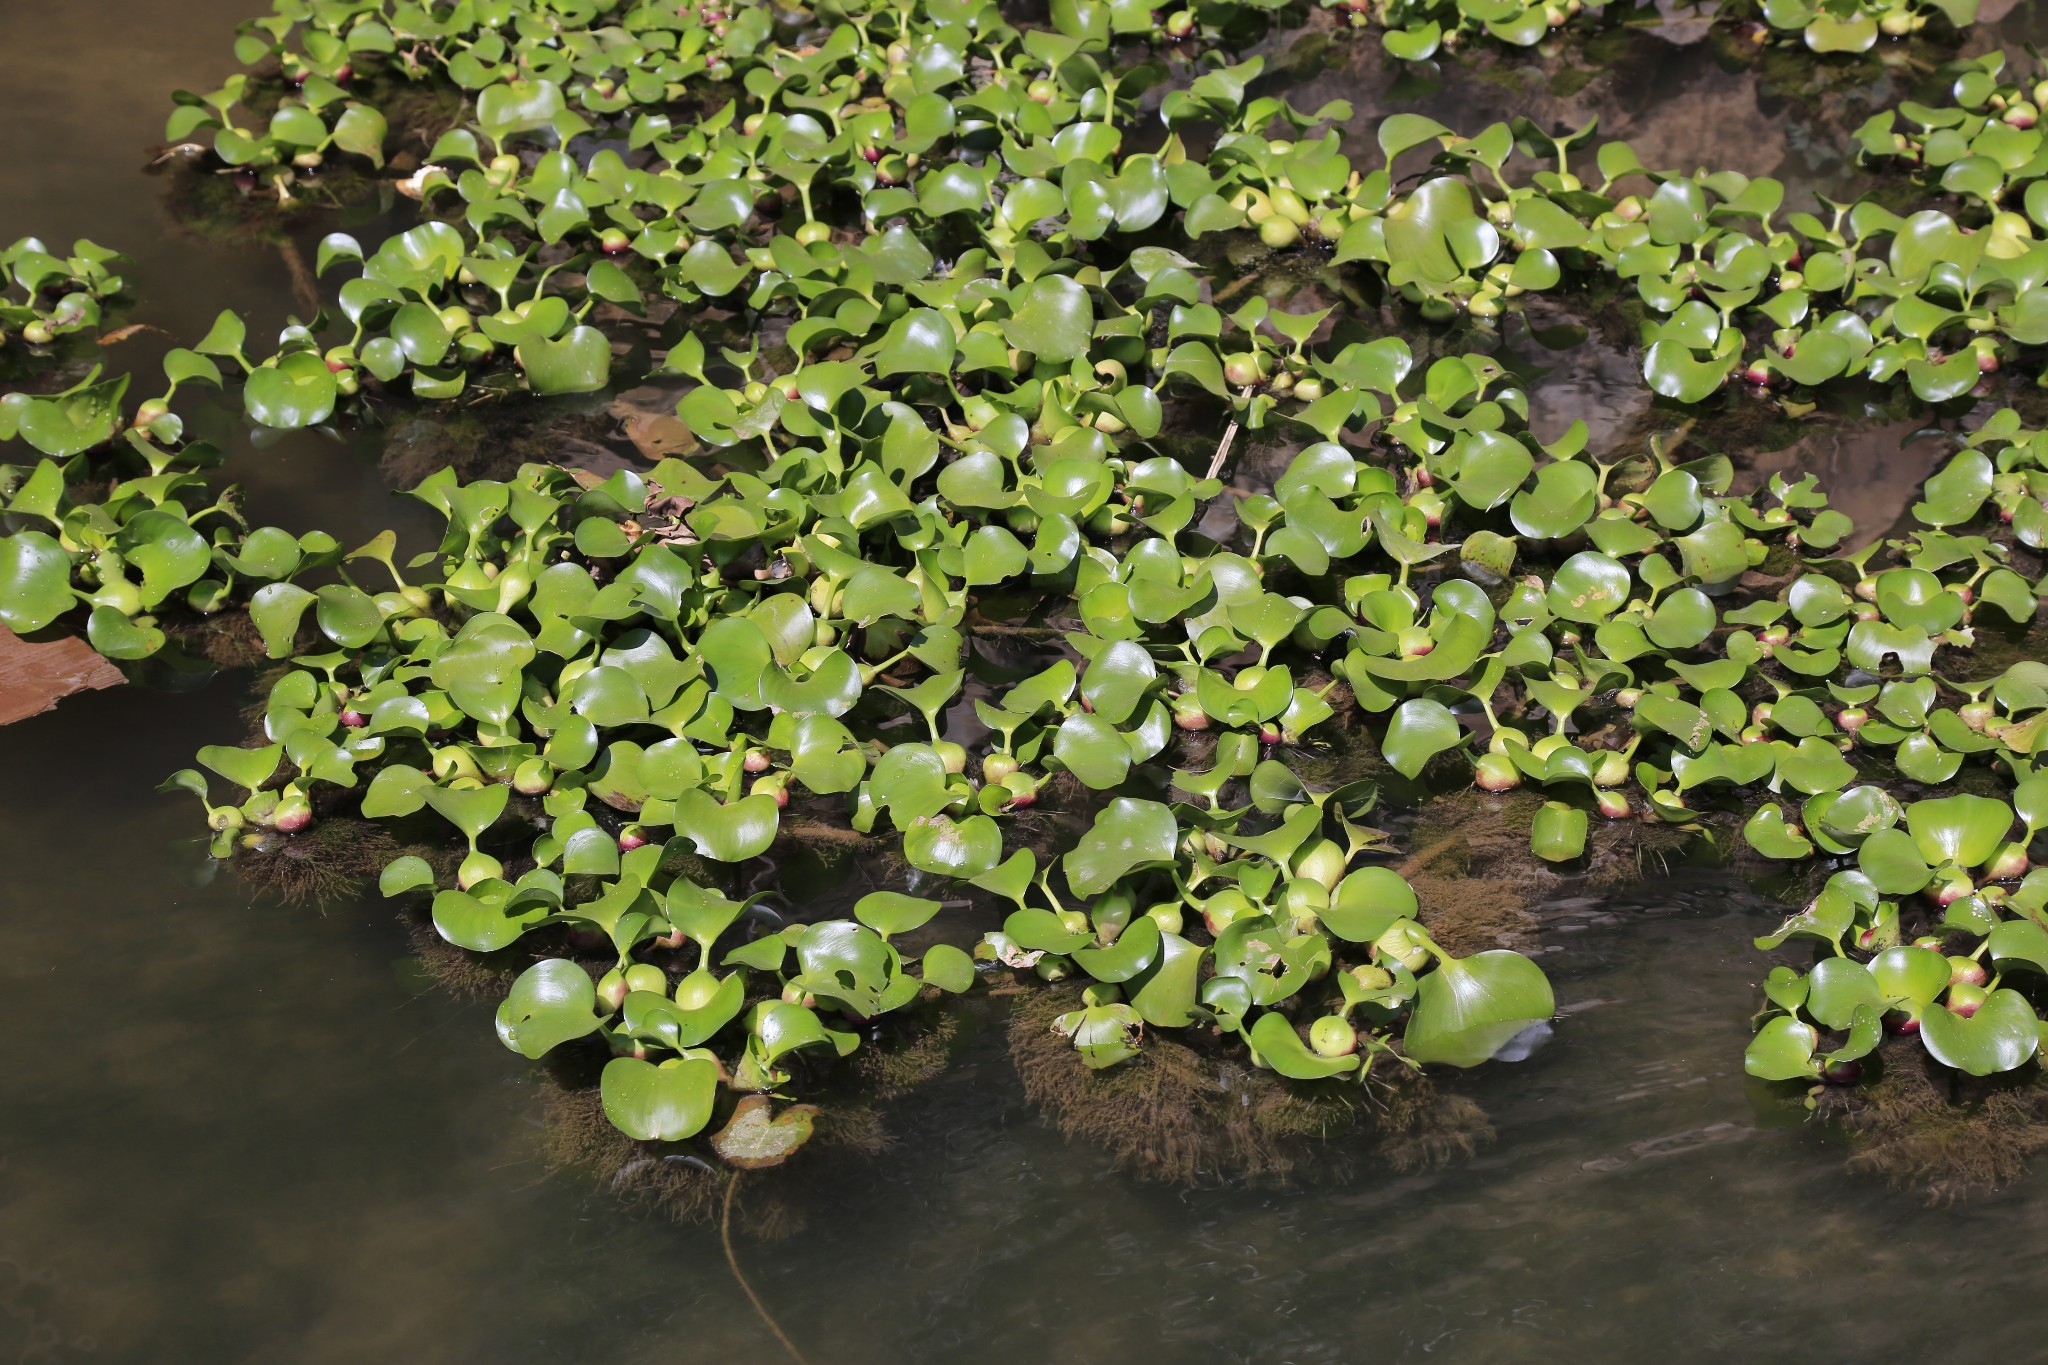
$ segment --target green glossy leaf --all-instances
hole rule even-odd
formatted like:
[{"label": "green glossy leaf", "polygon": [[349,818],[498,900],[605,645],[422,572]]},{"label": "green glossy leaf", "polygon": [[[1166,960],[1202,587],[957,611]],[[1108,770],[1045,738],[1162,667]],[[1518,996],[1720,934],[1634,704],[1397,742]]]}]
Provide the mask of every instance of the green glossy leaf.
[{"label": "green glossy leaf", "polygon": [[1848,958],[1834,957],[1825,959],[1816,965],[1810,974],[1806,1008],[1818,1022],[1831,1029],[1846,1030],[1854,1023],[1857,1010],[1863,1007],[1882,1007],[1883,999],[1876,978],[1863,966]]},{"label": "green glossy leaf", "polygon": [[530,338],[518,343],[515,353],[530,386],[536,394],[548,395],[593,392],[606,387],[610,379],[611,344],[604,334],[589,326],[576,326],[558,339]]},{"label": "green glossy leaf", "polygon": [[1410,778],[1418,777],[1432,757],[1464,743],[1465,733],[1452,712],[1440,703],[1421,698],[1406,701],[1396,710],[1382,744],[1382,751],[1397,771]]},{"label": "green glossy leaf", "polygon": [[1159,953],[1149,968],[1140,974],[1127,989],[1127,999],[1145,1022],[1156,1027],[1184,1027],[1195,1021],[1201,963],[1209,951],[1176,934],[1162,932]]},{"label": "green glossy leaf", "polygon": [[1549,1020],[1556,1010],[1552,987],[1539,967],[1523,955],[1505,950],[1490,950],[1467,958],[1442,960],[1435,970],[1420,978],[1414,1010],[1404,1034],[1403,1049],[1412,1060],[1471,1067],[1492,1059],[1507,1043],[1529,1026]]},{"label": "green glossy leaf", "polygon": [[1537,856],[1551,862],[1573,861],[1584,853],[1589,824],[1587,813],[1579,808],[1557,802],[1549,802],[1536,812],[1532,828],[1532,849]]},{"label": "green glossy leaf", "polygon": [[491,952],[508,946],[550,913],[551,907],[536,900],[518,900],[516,887],[500,880],[490,879],[472,886],[468,891],[450,889],[437,892],[432,904],[432,919],[437,933],[446,941],[471,952]]},{"label": "green glossy leaf", "polygon": [[658,1065],[637,1058],[619,1057],[607,1063],[600,1080],[601,1103],[607,1118],[626,1136],[642,1141],[680,1141],[700,1133],[712,1118],[719,1082],[719,1063],[701,1058],[672,1058]]},{"label": "green glossy leaf", "polygon": [[1011,345],[1031,353],[1042,361],[1064,362],[1086,353],[1093,337],[1094,310],[1086,289],[1063,275],[1044,276],[1023,287],[1022,298],[1012,317],[1002,325]]},{"label": "green glossy leaf", "polygon": [[1172,862],[1179,831],[1171,809],[1159,802],[1130,798],[1116,798],[1097,816],[1088,831],[1062,861],[1070,886],[1082,897],[1098,896],[1125,875],[1140,868]]},{"label": "green glossy leaf", "polygon": [[940,902],[889,891],[878,891],[864,896],[855,904],[854,913],[858,920],[886,937],[920,928],[942,909]]},{"label": "green glossy leaf", "polygon": [[262,425],[280,429],[297,429],[322,423],[331,416],[338,393],[335,376],[319,356],[308,352],[295,352],[279,358],[274,366],[260,367],[250,374],[244,388],[244,408],[250,419]]},{"label": "green glossy leaf", "polygon": [[1076,964],[1097,981],[1119,983],[1130,980],[1152,964],[1157,958],[1163,942],[1162,933],[1156,921],[1148,916],[1140,915],[1133,919],[1120,933],[1114,943],[1106,947],[1085,947],[1074,950],[1072,955]]},{"label": "green glossy leaf", "polygon": [[1002,831],[989,816],[976,814],[959,820],[940,814],[916,819],[904,830],[903,844],[906,860],[921,871],[964,879],[980,876],[995,868],[1002,858]]},{"label": "green glossy leaf", "polygon": [[498,1037],[509,1048],[529,1058],[537,1059],[561,1044],[589,1035],[604,1024],[596,1012],[595,984],[580,965],[563,959],[547,959],[521,972],[496,1014]]},{"label": "green glossy leaf", "polygon": [[21,635],[43,629],[67,611],[75,601],[70,584],[72,567],[70,558],[56,539],[37,531],[24,531],[0,538],[0,623]]},{"label": "green glossy leaf", "polygon": [[1916,1009],[1930,1004],[1949,984],[1951,976],[1950,964],[1942,954],[1913,945],[1900,945],[1886,949],[1870,962],[1868,968],[1885,1003]]},{"label": "green glossy leaf", "polygon": [[692,841],[701,855],[722,862],[740,862],[765,852],[772,844],[779,825],[780,807],[774,796],[759,792],[722,804],[703,790],[685,790],[675,803],[675,826],[678,832]]},{"label": "green glossy leaf", "polygon": [[1318,918],[1326,930],[1338,938],[1355,943],[1369,943],[1379,938],[1398,920],[1416,918],[1418,906],[1415,891],[1401,875],[1388,867],[1365,867],[1347,874],[1337,886],[1327,908],[1318,912]]},{"label": "green glossy leaf", "polygon": [[972,957],[965,951],[955,946],[943,943],[934,945],[926,951],[920,963],[920,976],[925,984],[955,994],[964,993],[974,985],[977,975]]},{"label": "green glossy leaf", "polygon": [[1281,1075],[1295,1080],[1315,1080],[1355,1072],[1359,1067],[1361,1059],[1354,1055],[1325,1058],[1308,1048],[1286,1016],[1274,1011],[1261,1013],[1249,1032],[1249,1039],[1260,1055]]},{"label": "green glossy leaf", "polygon": [[1744,1069],[1751,1075],[1767,1081],[1805,1080],[1818,1077],[1821,1067],[1813,1055],[1819,1036],[1811,1025],[1788,1016],[1781,1015],[1770,1019],[1750,1042],[1744,1054]]},{"label": "green glossy leaf", "polygon": [[1967,794],[1916,801],[1906,808],[1906,826],[1920,855],[1930,864],[1952,863],[1963,868],[1974,868],[1986,862],[2009,835],[2014,819],[2013,809],[2002,800]]},{"label": "green glossy leaf", "polygon": [[1944,1008],[1928,1008],[1922,1015],[1920,1036],[1928,1052],[1939,1062],[1976,1076],[1987,1076],[2017,1069],[2033,1056],[2039,1045],[2039,1020],[2026,998],[2014,989],[2002,988],[1992,991],[1972,1016],[1966,1018]]}]

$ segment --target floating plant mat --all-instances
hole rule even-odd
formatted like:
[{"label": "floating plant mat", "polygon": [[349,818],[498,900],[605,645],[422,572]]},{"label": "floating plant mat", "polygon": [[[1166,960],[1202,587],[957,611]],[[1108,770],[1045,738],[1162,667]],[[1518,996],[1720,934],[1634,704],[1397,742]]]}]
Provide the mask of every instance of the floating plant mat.
[{"label": "floating plant mat", "polygon": [[[1648,167],[1628,144],[1520,119],[1466,132],[1398,110],[1347,151],[1345,101],[1306,110],[1263,92],[1259,5],[1170,12],[1063,2],[1039,28],[970,2],[779,11],[504,1],[440,11],[366,3],[280,9],[236,45],[258,74],[182,100],[167,129],[185,169],[289,200],[337,164],[418,205],[418,220],[380,239],[335,230],[312,253],[324,309],[265,344],[232,312],[163,360],[164,392],[128,409],[126,375],[0,399],[0,435],[35,453],[1,469],[0,623],[141,661],[201,630],[275,661],[250,744],[210,744],[165,784],[203,802],[215,855],[309,898],[369,871],[479,970],[429,969],[494,996],[504,1045],[570,1071],[638,1160],[715,1174],[780,1165],[833,1122],[816,1097],[961,995],[1022,988],[1009,1036],[1024,1083],[1068,1132],[1173,1175],[1284,1175],[1306,1145],[1369,1122],[1394,1168],[1471,1149],[1486,1125],[1434,1077],[1529,1050],[1556,1006],[1529,946],[1528,891],[1573,876],[1613,885],[1690,856],[1786,864],[1812,901],[1774,940],[1819,944],[1812,971],[1774,971],[1747,1069],[1790,1086],[1853,1081],[1889,1026],[1937,1065],[1981,1078],[2036,1067],[2048,889],[2026,851],[2048,818],[2048,672],[2030,635],[2048,530],[2048,436],[1988,401],[2048,343],[2048,178],[2032,81],[1995,54],[1942,68],[1947,105],[1906,102],[1858,126],[1854,153],[1890,178],[1886,195],[1805,209],[1776,179]],[[193,387],[233,388],[258,428],[326,428],[416,403],[488,404],[450,430],[452,465],[393,458],[390,473],[444,525],[434,551],[250,524],[176,408]],[[1856,529],[1813,478],[1754,475],[1747,432],[1870,391],[1944,421],[1949,450],[1901,527]],[[1648,415],[1597,449],[1585,421],[1531,433],[1528,363],[1500,341],[1532,303],[1633,318]],[[23,241],[3,255],[30,358],[97,324],[117,257]],[[569,425],[503,438],[524,398],[599,394],[630,376],[679,395],[630,460]],[[1527,46],[1575,10],[1373,11],[1399,60],[1471,39]],[[1763,19],[1823,52],[1856,52],[1923,19],[1912,10],[1769,7]],[[377,94],[416,80],[466,101],[415,164],[390,166]],[[806,914],[785,873],[799,862],[857,880],[847,916]],[[1320,304],[1276,306],[1290,279]]]}]

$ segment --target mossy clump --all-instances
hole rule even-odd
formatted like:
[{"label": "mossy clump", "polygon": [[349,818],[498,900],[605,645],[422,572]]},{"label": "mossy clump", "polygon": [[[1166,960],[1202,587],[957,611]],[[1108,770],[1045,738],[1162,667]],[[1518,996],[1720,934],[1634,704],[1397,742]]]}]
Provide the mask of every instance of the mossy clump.
[{"label": "mossy clump", "polygon": [[874,1157],[894,1146],[894,1139],[879,1108],[868,1104],[851,1104],[820,1111],[813,1119],[814,1131],[809,1147],[814,1149],[813,1154],[838,1149],[862,1157]]},{"label": "mossy clump", "polygon": [[1459,957],[1494,948],[1524,946],[1534,928],[1517,882],[1499,877],[1445,876],[1417,873],[1407,878],[1417,897],[1420,922],[1437,944]]},{"label": "mossy clump", "polygon": [[1720,812],[1705,812],[1698,820],[1676,825],[1655,818],[1589,819],[1585,854],[1571,863],[1554,865],[1537,858],[1531,848],[1531,824],[1547,798],[1542,790],[1525,788],[1503,793],[1489,793],[1473,788],[1440,795],[1420,811],[1408,838],[1415,855],[1399,869],[1408,877],[1425,870],[1438,876],[1489,880],[1502,886],[1526,907],[1571,885],[1597,891],[1616,891],[1667,874],[1705,846],[1702,830],[1729,822]]},{"label": "mossy clump", "polygon": [[1406,1173],[1437,1168],[1456,1160],[1468,1159],[1493,1142],[1497,1134],[1484,1110],[1467,1096],[1444,1092],[1427,1078],[1398,1074],[1392,1083],[1374,1092],[1384,1105],[1374,1115],[1382,1137],[1376,1152],[1395,1171]]},{"label": "mossy clump", "polygon": [[[965,1038],[958,1014],[933,1000],[894,1036],[860,1048],[834,1098],[816,1109],[813,1137],[790,1166],[750,1172],[734,1194],[736,1219],[751,1236],[768,1242],[801,1233],[807,1222],[801,1193],[836,1158],[868,1160],[894,1145],[883,1106],[947,1070]],[[564,1063],[540,1073],[548,1089],[543,1154],[551,1172],[577,1170],[626,1199],[684,1224],[718,1221],[731,1173],[716,1161],[684,1152],[672,1144],[642,1143],[623,1134],[604,1116],[595,1066]],[[442,953],[415,937],[431,976]],[[505,978],[494,974],[480,994],[493,999],[503,997]],[[486,970],[474,956],[463,954],[475,971]],[[432,928],[422,926],[418,934],[433,940]]]},{"label": "mossy clump", "polygon": [[951,1067],[965,1039],[959,1013],[939,1002],[929,1002],[920,1011],[915,1027],[896,1040],[862,1048],[851,1059],[850,1068],[856,1080],[856,1093],[879,1103],[896,1099],[938,1077]]},{"label": "mossy clump", "polygon": [[1295,1083],[1179,1037],[1150,1033],[1137,1057],[1101,1071],[1091,1070],[1052,1021],[1079,1004],[1077,993],[1063,988],[1029,989],[1013,1009],[1007,1040],[1028,1100],[1048,1115],[1067,1138],[1103,1150],[1118,1168],[1143,1179],[1193,1186],[1236,1180],[1256,1184],[1284,1184],[1310,1168],[1339,1179],[1351,1173],[1359,1149],[1338,1139],[1375,1130],[1382,1137],[1376,1152],[1386,1165],[1405,1172],[1473,1152],[1493,1135],[1482,1111],[1465,1098],[1438,1094],[1431,1082],[1389,1062],[1376,1067],[1365,1086]]},{"label": "mossy clump", "polygon": [[1974,1080],[1936,1065],[1916,1037],[1888,1038],[1878,1052],[1879,1075],[1862,1086],[1822,1091],[1819,1113],[1836,1120],[1849,1131],[1854,1150],[1848,1161],[1850,1170],[1880,1176],[1895,1187],[1918,1190],[1932,1203],[1948,1203],[2010,1184],[2024,1175],[2031,1157],[2048,1146],[2048,1079],[2035,1072],[2025,1079]]},{"label": "mossy clump", "polygon": [[1541,792],[1524,789],[1492,794],[1472,788],[1443,795],[1419,810],[1408,841],[1414,852],[1412,873],[1427,870],[1438,875],[1460,874],[1509,880],[1529,891],[1544,886],[1555,875],[1531,853],[1529,829],[1545,800]]},{"label": "mossy clump", "polygon": [[255,669],[267,664],[268,658],[261,635],[246,610],[236,608],[205,616],[190,616],[179,613],[166,614],[159,621],[167,637],[187,652],[221,669]]},{"label": "mossy clump", "polygon": [[[605,1115],[596,1088],[572,1089],[550,1084],[544,1116],[543,1155],[551,1174],[572,1170],[591,1177],[628,1203],[648,1207],[679,1223],[712,1223],[719,1215],[729,1176],[701,1160],[658,1151],[621,1133]],[[749,1225],[769,1201],[765,1198],[740,1199],[738,1212]],[[749,1181],[747,1194],[761,1194],[761,1183]]]},{"label": "mossy clump", "polygon": [[1650,879],[1665,877],[1701,847],[1701,830],[1706,824],[1727,823],[1712,816],[1699,823],[1673,824],[1654,818],[1602,820],[1595,816],[1590,826],[1585,874],[1590,885],[1603,891],[1618,891]]},{"label": "mossy clump", "polygon": [[404,916],[409,939],[422,978],[432,987],[459,1001],[496,1004],[504,998],[512,981],[527,962],[508,952],[484,955],[470,952],[448,943],[436,930],[423,912]]},{"label": "mossy clump", "polygon": [[292,904],[319,905],[358,895],[391,861],[406,851],[386,829],[372,822],[345,817],[318,819],[307,829],[295,835],[267,835],[233,861],[234,869],[252,886]]}]

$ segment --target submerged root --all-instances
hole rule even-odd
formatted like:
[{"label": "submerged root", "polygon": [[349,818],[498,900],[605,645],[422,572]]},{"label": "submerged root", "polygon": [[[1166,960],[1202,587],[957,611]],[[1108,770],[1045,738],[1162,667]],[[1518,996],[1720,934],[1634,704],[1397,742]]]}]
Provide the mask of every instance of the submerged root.
[{"label": "submerged root", "polygon": [[843,1104],[820,1110],[816,1117],[813,1141],[818,1150],[838,1149],[863,1157],[873,1157],[889,1149],[894,1142],[880,1111],[872,1105]]},{"label": "submerged root", "polygon": [[1516,882],[1500,877],[1449,877],[1416,873],[1408,879],[1418,898],[1420,922],[1442,948],[1459,957],[1490,949],[1522,943],[1534,928]]},{"label": "submerged root", "polygon": [[895,1099],[936,1078],[951,1066],[963,1036],[957,1011],[941,1005],[926,1011],[928,1017],[915,1035],[898,1043],[862,1047],[853,1057],[850,1068],[855,1078],[854,1092],[879,1103]]},{"label": "submerged root", "polygon": [[[1275,1081],[1254,1088],[1248,1067],[1207,1057],[1177,1039],[1152,1033],[1137,1057],[1105,1071],[1091,1071],[1068,1042],[1053,1030],[1053,1020],[1078,1002],[1070,991],[1047,989],[1029,993],[1019,1002],[1009,1025],[1009,1045],[1028,1100],[1049,1115],[1067,1138],[1099,1147],[1121,1168],[1147,1178],[1194,1185],[1235,1175],[1251,1179],[1284,1179],[1297,1163],[1298,1132],[1305,1117],[1289,1106],[1280,1116],[1289,1131],[1271,1137],[1253,1115],[1293,1098]],[[1339,1101],[1328,1112],[1323,1135],[1349,1128],[1353,1116],[1350,1104]]]},{"label": "submerged root", "polygon": [[654,1155],[613,1126],[603,1112],[598,1091],[551,1087],[546,1099],[543,1154],[551,1172],[574,1168],[587,1173],[629,1202],[654,1207],[678,1222],[703,1223],[716,1216],[724,1192],[724,1178],[717,1172],[683,1160],[668,1160]]},{"label": "submerged root", "polygon": [[257,847],[240,852],[233,861],[237,873],[251,886],[293,904],[323,904],[360,894],[366,884],[404,850],[390,834],[373,823],[342,817],[328,817],[296,835],[270,837]]},{"label": "submerged root", "polygon": [[424,979],[434,988],[458,1000],[496,1003],[503,999],[510,984],[524,962],[497,962],[498,955],[480,955],[454,946],[441,938],[427,918],[408,915],[405,920],[411,945]]},{"label": "submerged root", "polygon": [[1447,876],[1459,874],[1509,879],[1532,889],[1556,879],[1531,853],[1528,830],[1544,800],[1539,793],[1524,790],[1495,794],[1473,788],[1444,795],[1419,811],[1411,836],[1412,848],[1431,852],[1425,871]]},{"label": "submerged root", "polygon": [[[1411,846],[1420,853],[1413,870],[1490,879],[1515,890],[1523,903],[1537,903],[1569,883],[1593,890],[1614,890],[1669,873],[1693,855],[1704,837],[1697,827],[1641,818],[1606,820],[1596,815],[1589,821],[1586,854],[1573,864],[1553,865],[1536,858],[1531,846],[1531,826],[1546,796],[1529,788],[1495,794],[1473,788],[1442,795],[1421,810],[1411,833]],[[1723,821],[1711,813],[1698,823],[1713,825]]]},{"label": "submerged root", "polygon": [[[551,1174],[573,1169],[583,1172],[629,1204],[648,1207],[679,1223],[709,1224],[720,1218],[731,1173],[629,1138],[612,1125],[603,1112],[598,1090],[550,1086],[544,1117],[543,1156]],[[747,1234],[765,1241],[781,1240],[803,1229],[803,1214],[756,1172],[737,1192],[736,1214]]]},{"label": "submerged root", "polygon": [[1618,890],[1646,879],[1665,876],[1684,861],[1698,834],[1686,827],[1657,820],[1630,819],[1605,822],[1595,816],[1589,833],[1586,875],[1591,886],[1604,890]]},{"label": "submerged root", "polygon": [[1234,1180],[1281,1185],[1310,1164],[1338,1179],[1349,1173],[1357,1153],[1333,1141],[1366,1126],[1384,1134],[1379,1153],[1392,1168],[1408,1171],[1470,1152],[1493,1134],[1482,1112],[1467,1099],[1439,1095],[1428,1081],[1391,1066],[1366,1088],[1296,1083],[1161,1033],[1148,1034],[1139,1056],[1103,1071],[1091,1071],[1069,1042],[1054,1031],[1052,1020],[1078,1003],[1071,991],[1042,988],[1021,999],[1009,1023],[1008,1043],[1028,1100],[1046,1113],[1068,1139],[1089,1144],[1108,1154],[1116,1166],[1141,1178],[1192,1186]]},{"label": "submerged root", "polygon": [[1918,1189],[1933,1203],[1946,1203],[2014,1182],[2025,1173],[2029,1159],[2048,1145],[2048,1080],[2036,1075],[2021,1083],[1964,1082],[1975,1094],[1952,1095],[1950,1077],[1928,1058],[1917,1039],[1893,1038],[1882,1045],[1882,1074],[1864,1087],[1823,1092],[1821,1113],[1835,1116],[1850,1130],[1855,1150],[1848,1163],[1850,1170],[1882,1176],[1895,1187]]},{"label": "submerged root", "polygon": [[[815,1135],[788,1167],[749,1172],[736,1194],[738,1219],[749,1236],[765,1241],[783,1240],[805,1229],[804,1192],[830,1185],[833,1162],[869,1160],[895,1145],[880,1105],[939,1074],[950,1064],[960,1035],[960,1025],[952,1012],[937,1008],[916,1035],[900,1043],[862,1046],[847,1077],[842,1100],[823,1104],[814,1115]],[[700,1223],[718,1220],[733,1172],[717,1161],[689,1157],[670,1144],[642,1143],[621,1133],[605,1116],[594,1073],[544,1073],[548,1088],[543,1154],[551,1173],[577,1168],[627,1202],[651,1208],[680,1223]],[[504,976],[489,975],[492,996],[503,996]],[[422,957],[431,964],[438,955],[422,944]],[[489,971],[471,956],[474,972]],[[431,939],[430,927],[418,931]]]},{"label": "submerged root", "polygon": [[1469,1159],[1494,1140],[1497,1134],[1484,1110],[1469,1097],[1443,1092],[1428,1078],[1401,1074],[1381,1092],[1385,1106],[1377,1117],[1383,1136],[1377,1152],[1394,1170],[1405,1173],[1437,1168],[1456,1160]]},{"label": "submerged root", "polygon": [[269,661],[261,635],[246,610],[233,609],[206,616],[193,616],[180,613],[167,614],[159,621],[166,635],[187,651],[222,669],[259,668]]}]

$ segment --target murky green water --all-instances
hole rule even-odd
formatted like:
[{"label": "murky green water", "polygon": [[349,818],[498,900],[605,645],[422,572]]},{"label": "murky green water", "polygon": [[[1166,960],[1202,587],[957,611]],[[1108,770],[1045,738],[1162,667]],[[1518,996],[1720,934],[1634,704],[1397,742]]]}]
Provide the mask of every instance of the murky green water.
[{"label": "murky green water", "polygon": [[[2023,1361],[2039,1350],[2048,1262],[2048,1176],[1959,1208],[1931,1208],[1842,1171],[1843,1152],[1819,1132],[1755,1112],[1739,1064],[1760,957],[1745,946],[1778,912],[1728,877],[1700,875],[1545,908],[1544,954],[1563,1016],[1547,1049],[1460,1083],[1489,1114],[1499,1140],[1477,1159],[1427,1176],[1372,1171],[1279,1192],[1141,1186],[1061,1137],[1024,1102],[992,1012],[959,1068],[890,1112],[890,1150],[796,1180],[807,1236],[738,1248],[761,1293],[812,1361],[1175,1362],[1901,1360],[1957,1349]],[[236,733],[243,680],[223,677],[194,692],[121,688],[0,732],[0,1358],[37,1362],[735,1362],[777,1357],[726,1268],[715,1233],[623,1211],[615,1195],[543,1164],[544,1081],[491,1037],[487,1009],[423,987],[404,926],[374,898],[317,912],[258,901],[231,875],[206,880],[189,804],[150,791],[199,741]],[[224,305],[275,326],[293,306],[287,253],[184,233],[163,208],[164,183],[137,174],[173,87],[218,75],[246,0],[0,6],[0,82],[11,118],[0,160],[0,235],[93,236],[137,257],[138,318],[190,338]],[[1441,89],[1392,83],[1367,48],[1275,45],[1298,103],[1353,99],[1362,131],[1392,100],[1470,125],[1506,113],[1601,121],[1657,163],[1711,162],[1839,187],[1841,134],[1906,85],[1846,86],[1811,103],[1693,47],[1646,35],[1609,42],[1590,81],[1483,71]],[[219,422],[258,519],[351,532],[410,519],[376,469],[394,426],[339,447],[305,434],[258,449]],[[1871,531],[1895,517],[1937,447],[1908,445],[1914,415],[1849,407],[1788,451],[1741,451],[1753,468],[1811,467]],[[1587,417],[1598,449],[1656,427],[1624,350],[1597,342],[1557,354],[1522,336],[1515,353],[1544,367],[1539,430]],[[2025,9],[2004,25],[2015,43],[2037,22]]]}]

